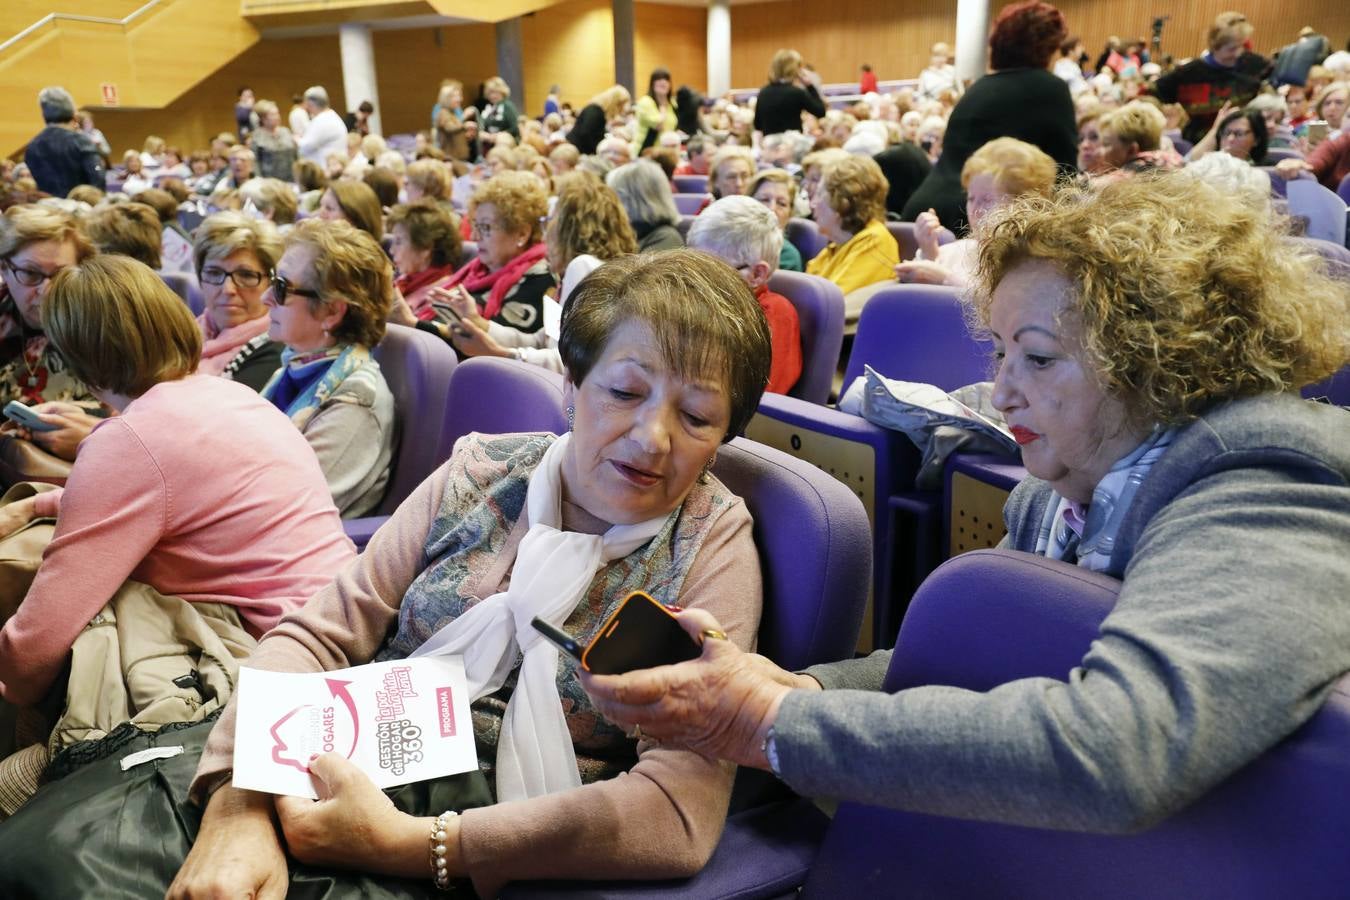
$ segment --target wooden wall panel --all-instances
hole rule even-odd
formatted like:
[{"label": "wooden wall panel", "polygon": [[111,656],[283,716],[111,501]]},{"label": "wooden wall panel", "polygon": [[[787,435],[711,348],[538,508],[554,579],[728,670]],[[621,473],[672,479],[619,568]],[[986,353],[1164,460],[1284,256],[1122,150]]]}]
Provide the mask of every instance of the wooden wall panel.
[{"label": "wooden wall panel", "polygon": [[526,102],[521,113],[532,116],[540,115],[550,86],[555,84],[561,87],[561,98],[579,109],[594,95],[614,83],[614,50],[612,9],[609,0],[573,0],[526,16],[522,20],[523,53]]},{"label": "wooden wall panel", "polygon": [[687,85],[706,93],[707,74],[706,33],[707,12],[704,8],[652,3],[636,3],[635,66],[638,93],[644,92],[651,70],[662,65],[671,71],[675,87]]},{"label": "wooden wall panel", "polygon": [[465,85],[466,100],[472,101],[479,84],[496,73],[496,58],[494,27],[486,24],[471,24],[430,29],[373,32],[383,131],[386,135],[413,132],[430,128],[430,112],[437,99],[440,82],[447,77],[459,80]]},{"label": "wooden wall panel", "polygon": [[97,17],[121,19],[142,6],[145,0],[3,0],[0,4],[0,41],[5,40],[51,13],[56,12]]}]

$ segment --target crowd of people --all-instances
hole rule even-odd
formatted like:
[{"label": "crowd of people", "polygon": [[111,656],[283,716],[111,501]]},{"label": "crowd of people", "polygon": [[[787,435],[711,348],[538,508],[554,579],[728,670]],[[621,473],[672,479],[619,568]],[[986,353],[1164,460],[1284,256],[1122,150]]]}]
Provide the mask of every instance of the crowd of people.
[{"label": "crowd of people", "polygon": [[[188,834],[153,840],[167,879],[141,891],[185,898],[233,893],[280,897],[302,875],[360,894],[364,877],[427,878],[492,896],[513,879],[681,877],[699,871],[718,843],[736,764],[769,769],[797,792],[947,815],[1070,830],[1123,831],[1150,825],[1194,800],[1308,720],[1350,665],[1345,544],[1350,541],[1350,419],[1296,393],[1350,364],[1350,293],[1273,199],[1270,178],[1312,177],[1333,188],[1350,173],[1350,56],[1309,28],[1271,60],[1254,52],[1252,25],[1239,12],[1218,15],[1194,59],[1159,58],[1144,40],[1111,39],[1095,63],[1054,5],[1030,0],[1005,7],[992,23],[988,75],[963,83],[943,42],[914,81],[888,90],[868,64],[856,95],[835,96],[796,50],[778,50],[758,93],[708,99],[657,67],[640,95],[614,84],[575,109],[554,86],[537,118],[517,106],[503,78],[484,81],[472,103],[459,80],[442,81],[422,132],[385,141],[366,102],[344,120],[320,85],[295,94],[290,110],[241,88],[230,129],[188,153],[152,135],[120,157],[63,88],[40,92],[44,129],[0,175],[0,401],[28,403],[37,418],[0,435],[63,470],[63,487],[17,485],[0,506],[0,539],[54,519],[33,583],[0,604],[0,892],[20,890],[24,857],[68,850],[31,844],[51,820],[33,821],[68,696],[101,690],[68,663],[91,619],[156,616],[228,639],[236,666],[311,672],[411,656],[426,644],[467,652],[480,769],[391,800],[340,755],[310,760],[321,801],[274,797],[230,785],[236,707],[198,710],[178,735],[196,756],[181,789],[203,813]],[[955,286],[996,348],[991,396],[1029,471],[1006,508],[1007,546],[1121,578],[1121,599],[1072,680],[1022,679],[988,695],[934,687],[882,693],[890,651],[792,673],[753,653],[764,591],[749,513],[710,471],[718,446],[742,433],[765,392],[790,393],[803,374],[803,327],[778,270],[825,278],[849,298],[894,281]],[[357,554],[342,521],[371,514],[386,497],[403,417],[374,352],[400,326],[429,333],[460,357],[501,356],[566,376],[566,435],[469,435]],[[518,624],[538,615],[584,640],[638,587],[672,608],[704,651],[696,661],[618,676],[588,676]],[[917,253],[905,254],[890,225],[910,222]],[[91,852],[108,862],[131,850],[114,844]],[[41,815],[80,815],[47,802]]]}]

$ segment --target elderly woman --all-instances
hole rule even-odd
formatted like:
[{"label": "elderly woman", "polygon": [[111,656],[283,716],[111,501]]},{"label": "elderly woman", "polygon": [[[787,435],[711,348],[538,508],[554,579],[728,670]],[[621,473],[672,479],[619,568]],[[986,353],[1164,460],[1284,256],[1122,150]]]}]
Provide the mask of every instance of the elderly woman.
[{"label": "elderly woman", "polygon": [[1269,136],[1264,116],[1257,110],[1235,110],[1226,104],[1210,130],[1192,149],[1187,155],[1187,160],[1197,160],[1217,150],[1253,165],[1264,165],[1269,141]]},{"label": "elderly woman", "polygon": [[239,188],[238,196],[244,202],[251,203],[261,216],[284,231],[297,220],[298,202],[296,194],[288,183],[276,178],[253,178]]},{"label": "elderly woman", "polygon": [[562,373],[563,367],[558,347],[562,311],[571,294],[583,278],[606,261],[637,253],[638,243],[617,195],[592,173],[579,171],[558,178],[557,194],[544,234],[549,268],[559,279],[558,300],[544,298],[545,327],[528,334],[482,318],[472,301],[462,296],[451,300],[462,319],[451,333],[455,348],[461,355],[511,357]]},{"label": "elderly woman", "polygon": [[[973,236],[993,210],[1020,196],[1029,195],[1050,196],[1055,187],[1056,165],[1050,157],[1034,146],[1011,138],[999,138],[987,144],[969,158],[962,172],[962,185],[967,197],[967,216]],[[971,236],[939,246],[939,235],[942,229],[933,210],[920,215],[915,225],[919,250],[915,260],[900,263],[894,271],[901,282],[953,285],[964,288],[975,274],[978,242]]]},{"label": "elderly woman", "polygon": [[270,318],[262,299],[268,280],[282,253],[282,240],[271,223],[236,212],[221,212],[208,218],[197,228],[193,257],[206,308],[196,321],[204,339],[197,373],[221,376],[259,392],[281,365],[282,345],[269,337]]},{"label": "elderly woman", "polygon": [[749,148],[732,145],[728,145],[719,149],[714,156],[710,168],[709,188],[712,197],[708,202],[728,196],[746,195],[756,170],[754,157]]},{"label": "elderly woman", "polygon": [[[796,181],[790,173],[782,169],[767,169],[757,174],[750,184],[748,194],[771,211],[774,215],[781,233],[792,216],[798,188]],[[776,268],[791,271],[803,271],[803,262],[800,251],[791,243],[784,239]]]},{"label": "elderly woman", "polygon": [[636,131],[634,145],[637,154],[656,145],[662,133],[675,131],[678,126],[676,104],[673,94],[673,85],[670,71],[662,66],[651,71],[648,92],[638,100],[635,106],[635,117]]},{"label": "elderly woman", "polygon": [[281,355],[282,366],[263,388],[262,395],[288,416],[314,449],[338,510],[345,518],[366,515],[380,503],[387,485],[396,431],[393,397],[370,351],[383,338],[392,290],[392,268],[379,243],[346,223],[306,220],[290,232],[263,299],[270,313],[269,337],[286,346]]},{"label": "elderly woman", "polygon": [[[311,450],[278,412],[252,391],[223,379],[196,374],[202,338],[186,306],[148,267],[124,257],[107,256],[78,261],[56,276],[41,310],[45,331],[75,371],[117,415],[98,425],[83,443],[66,487],[0,508],[0,532],[8,533],[35,517],[56,516],[56,530],[27,596],[0,633],[0,696],[19,707],[37,703],[56,680],[79,633],[129,578],[167,595],[231,608],[232,621],[257,638],[299,607],[354,556]],[[203,450],[246,439],[248,450],[223,457]]]},{"label": "elderly woman", "polygon": [[779,49],[772,59],[769,71],[769,81],[759,92],[756,103],[753,126],[755,130],[767,135],[802,130],[802,113],[822,118],[827,111],[818,90],[821,81],[816,73],[803,67],[802,57],[796,50]]},{"label": "elderly woman", "polygon": [[1176,152],[1162,147],[1162,135],[1166,117],[1155,105],[1141,101],[1133,101],[1120,108],[1104,114],[1097,122],[1100,138],[1100,161],[1114,172],[1131,174],[1152,169],[1173,170],[1181,168],[1184,162]]},{"label": "elderly woman", "polygon": [[[479,254],[438,286],[430,299],[454,305],[456,301],[482,318],[529,334],[543,327],[543,306],[546,293],[555,286],[542,240],[543,222],[548,212],[548,200],[540,180],[529,172],[505,171],[480,184],[471,197],[468,217]],[[421,326],[451,340],[451,331],[436,322],[424,319]]]},{"label": "elderly woman", "polygon": [[436,159],[427,158],[417,160],[407,166],[405,197],[409,204],[424,200],[436,203],[449,211],[453,211],[451,200],[453,185],[451,170],[446,164]]},{"label": "elderly woman", "polygon": [[[761,582],[749,517],[740,501],[706,471],[720,444],[736,435],[754,412],[768,371],[768,334],[751,293],[727,266],[702,254],[681,252],[621,259],[593,272],[573,297],[560,345],[568,369],[571,430],[567,435],[470,435],[379,531],[359,560],[262,642],[249,664],[263,669],[305,671],[406,657],[431,640],[440,652],[459,653],[472,640],[481,663],[469,662],[474,732],[489,773],[464,776],[483,786],[477,807],[441,815],[442,831],[430,828],[444,806],[401,813],[352,765],[334,753],[314,759],[310,771],[327,784],[333,800],[321,803],[242,791],[229,785],[235,718],[230,708],[215,727],[198,768],[192,794],[209,800],[195,845],[169,893],[170,898],[284,889],[288,853],[304,864],[449,883],[466,877],[480,896],[493,897],[507,881],[552,878],[657,878],[687,876],[703,867],[720,833],[734,771],[695,754],[635,741],[598,721],[570,665],[559,667],[557,650],[528,631],[518,633],[509,609],[531,611],[587,641],[632,588],[641,587],[665,604],[704,609],[724,623],[729,643],[748,648],[759,625]],[[528,704],[538,725],[527,732],[500,727]],[[428,834],[445,864],[442,874],[428,862]],[[470,626],[499,611],[504,613],[487,632]],[[499,665],[513,672],[505,689],[490,671]],[[506,776],[528,758],[528,775]]]},{"label": "elderly woman", "polygon": [[456,221],[441,207],[429,201],[394,206],[389,215],[388,226],[392,241],[390,251],[397,273],[394,285],[403,298],[414,318],[401,324],[414,325],[417,320],[431,320],[437,317],[431,304],[434,290],[446,285],[456,270],[462,253],[462,243]]},{"label": "elderly woman", "polygon": [[298,152],[296,142],[289,129],[281,124],[281,115],[277,104],[270,100],[262,100],[255,103],[254,110],[259,118],[260,126],[249,134],[248,141],[255,154],[258,172],[261,177],[289,180]]},{"label": "elderly woman", "polygon": [[1093,176],[1102,175],[1110,171],[1110,167],[1102,158],[1100,119],[1110,111],[1106,107],[1094,104],[1079,114],[1077,121],[1078,136],[1077,153],[1077,167],[1084,175]]},{"label": "elderly woman", "polygon": [[[1269,217],[1192,178],[1166,175],[1127,179],[1049,200],[1030,197],[1008,207],[984,230],[976,295],[978,314],[993,336],[998,362],[993,397],[1021,446],[1029,477],[1014,490],[1005,510],[1008,546],[1123,578],[1118,600],[1080,664],[1063,680],[1027,677],[982,694],[936,686],[880,693],[890,651],[793,675],[713,640],[697,662],[589,681],[588,689],[606,716],[663,742],[774,771],[798,792],[948,816],[1058,829],[1119,833],[1147,828],[1192,802],[1287,736],[1314,713],[1350,667],[1350,619],[1344,615],[1345,585],[1350,582],[1349,418],[1343,409],[1302,400],[1296,390],[1337,370],[1350,355],[1347,296],[1314,253],[1295,247]],[[701,611],[683,616],[687,630],[717,627]]]},{"label": "elderly woman", "polygon": [[807,263],[807,272],[833,281],[846,294],[876,282],[893,280],[899,259],[897,242],[885,225],[887,184],[877,163],[870,158],[848,155],[827,166],[811,199],[813,215],[821,233],[830,243]]},{"label": "elderly woman", "polygon": [[519,113],[510,99],[511,90],[505,80],[498,76],[494,76],[484,83],[484,95],[487,101],[487,106],[483,108],[479,121],[482,134],[487,135],[503,132],[508,133],[518,142],[520,138],[518,123]]},{"label": "elderly woman", "polygon": [[1329,84],[1317,94],[1314,103],[1314,117],[1327,122],[1330,136],[1334,136],[1343,131],[1346,123],[1345,118],[1350,102],[1350,81],[1337,81]]},{"label": "elderly woman", "polygon": [[318,208],[318,218],[325,221],[341,221],[350,224],[369,235],[378,242],[382,239],[384,230],[382,209],[374,190],[363,182],[351,180],[338,180],[330,183],[322,193]]},{"label": "elderly woman", "polygon": [[595,96],[578,113],[575,122],[567,135],[567,141],[574,146],[581,155],[596,155],[600,142],[604,139],[609,121],[622,117],[631,105],[631,95],[623,85],[614,85]]},{"label": "elderly woman", "polygon": [[1003,7],[989,36],[991,74],[977,80],[961,98],[950,117],[942,137],[942,151],[931,172],[910,197],[900,218],[913,222],[921,212],[933,209],[944,226],[958,233],[966,223],[960,179],[963,166],[972,153],[996,137],[1013,137],[1038,147],[1065,169],[1072,169],[1076,160],[1074,107],[1067,84],[1047,70],[1061,43],[1068,37],[1061,12],[1047,3],[1032,0]]},{"label": "elderly woman", "polygon": [[616,168],[605,177],[606,184],[615,191],[638,239],[639,253],[683,248],[684,240],[677,228],[681,216],[675,206],[669,183],[659,165],[649,160],[643,159]]}]

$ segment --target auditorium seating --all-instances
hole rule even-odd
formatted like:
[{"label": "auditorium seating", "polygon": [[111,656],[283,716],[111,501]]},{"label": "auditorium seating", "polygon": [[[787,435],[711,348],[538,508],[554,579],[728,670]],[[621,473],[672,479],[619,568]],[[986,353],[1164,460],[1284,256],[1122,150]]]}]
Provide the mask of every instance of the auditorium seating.
[{"label": "auditorium seating", "polygon": [[696,215],[708,198],[707,194],[681,193],[675,193],[673,196],[676,208],[683,215]]},{"label": "auditorium seating", "polygon": [[1306,217],[1308,221],[1306,236],[1329,241],[1340,246],[1346,246],[1347,216],[1347,204],[1337,194],[1311,178],[1301,178],[1287,184],[1286,189],[1291,215]]},{"label": "auditorium seating", "polygon": [[675,175],[671,178],[676,193],[697,194],[706,194],[708,186],[708,175]]},{"label": "auditorium seating", "polygon": [[779,270],[770,277],[768,288],[789,300],[797,312],[800,331],[803,366],[801,376],[788,394],[810,403],[823,404],[828,401],[842,345],[844,320],[844,297],[835,284],[818,276]]},{"label": "auditorium seating", "polygon": [[[899,253],[899,258],[903,261],[913,260],[917,254],[919,246],[915,231],[916,227],[913,222],[903,222],[887,221],[885,225],[897,242]],[[938,240],[939,245],[944,245],[953,242],[956,238],[953,232],[943,227],[939,233]]]},{"label": "auditorium seating", "polygon": [[820,234],[818,226],[813,220],[798,217],[794,217],[789,219],[784,231],[785,239],[794,245],[801,254],[804,264],[814,258],[829,242]]},{"label": "auditorium seating", "polygon": [[158,272],[161,279],[188,305],[194,316],[200,315],[204,309],[204,298],[195,277],[181,272]]}]

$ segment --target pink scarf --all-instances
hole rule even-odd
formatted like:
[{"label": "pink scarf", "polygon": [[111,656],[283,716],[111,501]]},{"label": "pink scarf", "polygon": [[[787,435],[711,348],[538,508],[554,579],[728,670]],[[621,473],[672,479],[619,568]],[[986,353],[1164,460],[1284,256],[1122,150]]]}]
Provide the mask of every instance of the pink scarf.
[{"label": "pink scarf", "polygon": [[451,265],[440,267],[430,267],[420,272],[410,275],[399,275],[395,280],[395,285],[402,294],[412,311],[419,320],[428,321],[434,318],[435,312],[431,305],[430,288],[434,286],[447,286],[440,282],[452,276],[454,271]]},{"label": "pink scarf", "polygon": [[265,315],[231,327],[223,331],[218,331],[214,321],[204,312],[196,319],[204,337],[201,360],[197,371],[201,374],[220,376],[243,345],[268,330],[270,319]]},{"label": "pink scarf", "polygon": [[529,269],[546,256],[546,246],[541,242],[529,247],[495,272],[490,272],[480,258],[475,258],[452,275],[445,284],[446,289],[460,284],[475,297],[486,289],[488,293],[482,313],[484,318],[491,320],[499,313],[507,294],[520,280]]}]

